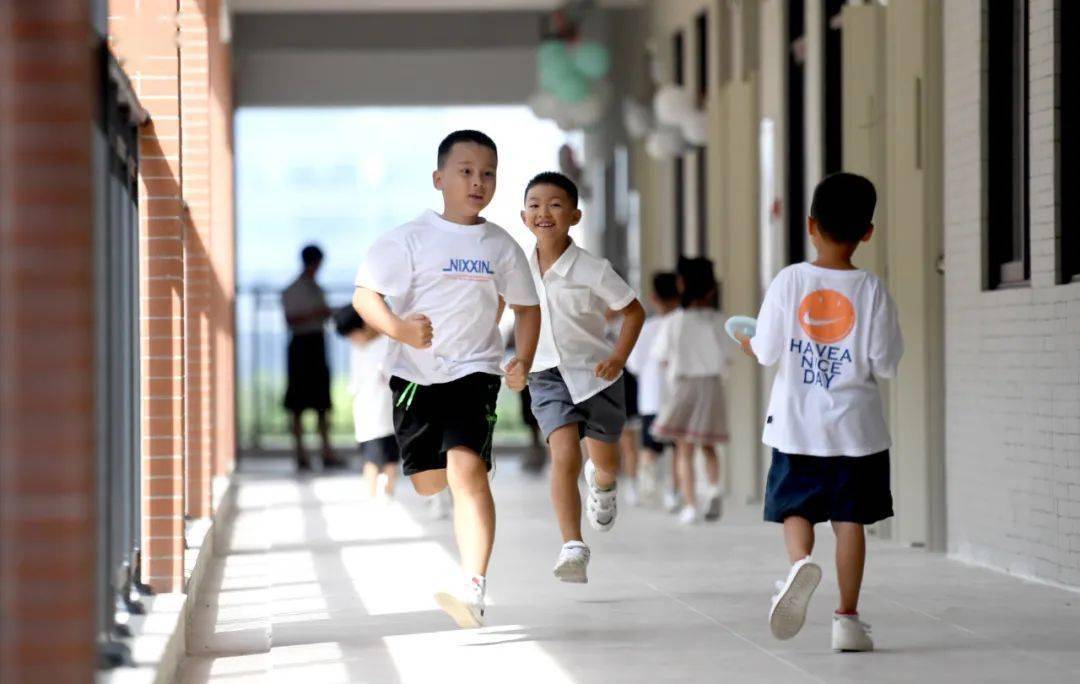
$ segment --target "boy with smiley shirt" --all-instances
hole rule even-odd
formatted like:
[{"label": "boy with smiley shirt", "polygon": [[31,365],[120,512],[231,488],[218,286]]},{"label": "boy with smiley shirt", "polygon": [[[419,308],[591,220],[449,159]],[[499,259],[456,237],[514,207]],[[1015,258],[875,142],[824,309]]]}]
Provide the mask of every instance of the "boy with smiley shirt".
[{"label": "boy with smiley shirt", "polygon": [[[581,438],[585,439],[588,455],[584,470],[588,489],[585,510],[590,525],[598,531],[607,531],[614,525],[616,514],[616,476],[619,469],[618,442],[626,422],[625,391],[621,374],[644,323],[644,310],[631,287],[616,274],[610,263],[578,247],[569,236],[569,229],[580,221],[577,186],[563,174],[548,172],[533,177],[526,189],[522,220],[538,240],[529,262],[541,303],[541,333],[529,382],[533,412],[551,452],[551,497],[564,543],[553,574],[563,582],[586,583],[590,551],[581,534],[582,504],[577,481],[582,471]],[[607,310],[622,314],[621,330],[614,346],[605,335]]]},{"label": "boy with smiley shirt", "polygon": [[394,426],[404,471],[420,495],[437,495],[448,486],[453,494],[455,532],[467,581],[461,592],[438,592],[436,602],[463,628],[483,625],[487,569],[494,539],[495,511],[487,474],[492,468],[491,450],[504,347],[497,325],[504,301],[515,313],[516,356],[505,369],[507,384],[515,392],[523,389],[536,347],[540,323],[539,303],[523,251],[506,231],[479,216],[492,199],[496,185],[497,150],[493,141],[482,132],[466,130],[449,134],[439,146],[433,181],[444,197],[443,213],[429,212],[383,235],[372,245],[357,274],[354,305],[364,319],[393,340],[386,362],[394,404]]},{"label": "boy with smiley shirt", "polygon": [[791,639],[802,627],[810,598],[821,577],[821,568],[811,561],[815,523],[830,521],[837,539],[836,562],[841,601],[832,619],[832,648],[836,651],[868,651],[874,649],[867,625],[859,620],[857,608],[865,561],[864,526],[893,516],[889,477],[889,437],[877,380],[894,377],[904,349],[895,305],[881,280],[853,265],[851,258],[859,244],[870,239],[877,191],[868,179],[854,174],[838,173],[827,177],[815,188],[807,230],[819,258],[782,269],[766,292],[753,338],[740,338],[744,350],[764,365],[778,364],[762,440],[774,449],[766,487],[765,520],[781,523],[791,565],[786,581],[778,581],[770,613],[770,628],[777,639]]}]

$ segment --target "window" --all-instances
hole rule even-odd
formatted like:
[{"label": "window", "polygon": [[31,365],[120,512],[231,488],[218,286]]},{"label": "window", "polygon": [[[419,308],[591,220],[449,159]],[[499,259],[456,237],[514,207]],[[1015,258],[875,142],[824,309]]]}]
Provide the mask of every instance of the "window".
[{"label": "window", "polygon": [[[675,247],[676,256],[683,255],[685,247],[686,223],[685,198],[685,158],[682,154],[673,159],[674,166],[673,181],[673,192]],[[684,68],[685,50],[685,37],[683,31],[678,31],[673,35],[672,52],[674,81],[676,85],[685,85],[685,72]]]},{"label": "window", "polygon": [[805,164],[804,91],[805,72],[803,51],[804,43],[805,13],[804,0],[790,0],[787,6],[788,49],[787,54],[787,102],[785,126],[786,132],[786,183],[785,192],[787,207],[787,264],[798,263],[805,259],[806,223],[805,196]]},{"label": "window", "polygon": [[1057,63],[1058,67],[1058,125],[1059,147],[1057,152],[1058,174],[1057,190],[1059,279],[1061,283],[1080,282],[1080,217],[1077,212],[1077,194],[1075,190],[1080,182],[1080,174],[1078,170],[1080,150],[1080,138],[1078,134],[1080,111],[1077,106],[1078,92],[1077,72],[1080,61],[1080,52],[1077,48],[1077,38],[1080,34],[1080,11],[1076,0],[1059,0],[1057,41],[1059,52]]},{"label": "window", "polygon": [[1027,52],[1028,0],[986,0],[984,6],[986,11],[987,65],[985,76],[984,144],[986,164],[984,183],[986,219],[984,239],[985,266],[984,287],[992,289],[1025,284],[1030,276],[1028,197],[1028,57]]}]

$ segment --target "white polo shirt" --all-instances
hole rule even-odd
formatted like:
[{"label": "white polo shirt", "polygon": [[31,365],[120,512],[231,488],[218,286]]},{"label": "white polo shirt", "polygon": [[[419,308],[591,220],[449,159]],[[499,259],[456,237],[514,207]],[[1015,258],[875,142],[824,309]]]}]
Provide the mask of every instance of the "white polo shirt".
[{"label": "white polo shirt", "polygon": [[895,304],[880,279],[865,270],[833,270],[802,262],[783,269],[769,286],[763,301],[751,345],[761,365],[778,365],[762,437],[764,443],[786,453],[819,456],[865,456],[888,449],[891,444],[877,380],[894,377],[903,352],[903,342]]},{"label": "white polo shirt", "polygon": [[355,283],[385,296],[388,306],[399,318],[421,313],[430,319],[433,329],[432,346],[422,350],[391,340],[386,363],[390,374],[423,385],[447,383],[476,372],[500,375],[504,345],[497,326],[498,302],[500,295],[508,305],[535,306],[539,303],[523,250],[505,230],[489,221],[475,225],[460,225],[448,221],[434,211],[428,211],[416,219],[378,237],[359,268]]},{"label": "white polo shirt", "polygon": [[542,312],[541,329],[532,371],[536,372],[557,367],[575,403],[580,403],[603,390],[617,380],[605,380],[595,376],[596,365],[609,358],[614,349],[613,343],[605,337],[605,309],[621,310],[636,300],[636,292],[615,272],[608,260],[594,256],[571,241],[569,246],[544,275],[540,274],[537,251],[533,249],[529,261]]},{"label": "white polo shirt", "polygon": [[652,353],[660,330],[666,320],[673,312],[667,314],[651,316],[646,319],[636,344],[628,359],[626,368],[636,375],[638,380],[638,408],[641,415],[646,416],[658,414],[666,395],[667,383],[664,369],[660,361]]}]

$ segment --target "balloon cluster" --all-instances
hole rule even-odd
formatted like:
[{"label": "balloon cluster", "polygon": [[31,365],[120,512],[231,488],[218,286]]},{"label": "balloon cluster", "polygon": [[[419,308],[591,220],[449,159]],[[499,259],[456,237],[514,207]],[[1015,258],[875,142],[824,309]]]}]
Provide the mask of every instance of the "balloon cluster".
[{"label": "balloon cluster", "polygon": [[[651,107],[633,98],[626,98],[623,104],[623,115],[624,125],[631,138],[636,140],[645,139],[646,152],[654,159],[670,159],[683,153],[691,146],[700,146],[706,144],[708,137],[708,120],[706,112],[698,108],[694,96],[686,86],[663,83],[656,90]],[[653,79],[658,78],[661,69],[652,68]]]},{"label": "balloon cluster", "polygon": [[544,119],[553,119],[564,131],[592,126],[601,119],[609,103],[612,88],[605,78],[610,68],[610,56],[606,47],[599,43],[589,42],[570,43],[562,40],[546,40],[540,44],[537,56],[539,90],[528,101],[536,117]]}]

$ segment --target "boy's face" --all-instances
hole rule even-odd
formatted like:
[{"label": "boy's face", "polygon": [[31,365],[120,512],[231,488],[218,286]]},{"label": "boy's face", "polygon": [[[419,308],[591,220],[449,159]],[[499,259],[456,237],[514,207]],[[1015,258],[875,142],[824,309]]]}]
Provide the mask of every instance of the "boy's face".
[{"label": "boy's face", "polygon": [[521,213],[522,220],[538,240],[547,240],[551,239],[562,240],[566,238],[571,227],[578,224],[581,218],[581,211],[574,206],[567,192],[558,186],[546,184],[537,184],[529,190],[525,199],[525,207]]},{"label": "boy's face", "polygon": [[453,145],[445,160],[444,165],[433,173],[434,187],[442,192],[447,209],[467,215],[478,215],[492,200],[496,187],[497,154],[487,146],[471,142],[460,142]]}]

